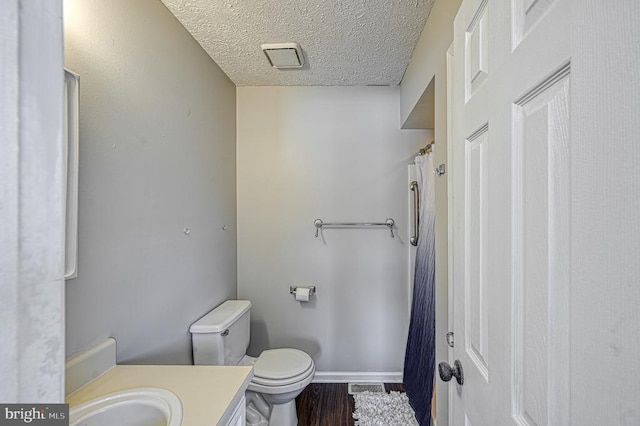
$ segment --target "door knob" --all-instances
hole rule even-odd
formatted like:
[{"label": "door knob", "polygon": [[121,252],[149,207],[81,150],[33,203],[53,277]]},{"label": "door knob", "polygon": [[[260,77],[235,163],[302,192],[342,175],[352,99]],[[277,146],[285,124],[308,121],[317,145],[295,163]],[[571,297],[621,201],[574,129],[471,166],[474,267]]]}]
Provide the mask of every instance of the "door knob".
[{"label": "door knob", "polygon": [[452,377],[455,377],[459,385],[463,385],[464,381],[464,375],[462,365],[459,360],[454,360],[454,367],[451,367],[447,362],[443,362],[439,363],[438,367],[440,379],[446,382],[450,381]]}]

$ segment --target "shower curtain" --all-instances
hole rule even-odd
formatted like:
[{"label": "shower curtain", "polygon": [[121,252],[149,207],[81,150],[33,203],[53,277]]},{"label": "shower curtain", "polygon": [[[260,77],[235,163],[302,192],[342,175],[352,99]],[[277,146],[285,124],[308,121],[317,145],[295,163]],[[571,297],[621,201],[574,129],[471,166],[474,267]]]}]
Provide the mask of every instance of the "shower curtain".
[{"label": "shower curtain", "polygon": [[433,153],[425,156],[418,156],[415,160],[420,199],[418,242],[416,256],[411,316],[404,365],[404,387],[419,424],[423,426],[431,426],[431,404],[434,385],[435,363],[435,191]]}]

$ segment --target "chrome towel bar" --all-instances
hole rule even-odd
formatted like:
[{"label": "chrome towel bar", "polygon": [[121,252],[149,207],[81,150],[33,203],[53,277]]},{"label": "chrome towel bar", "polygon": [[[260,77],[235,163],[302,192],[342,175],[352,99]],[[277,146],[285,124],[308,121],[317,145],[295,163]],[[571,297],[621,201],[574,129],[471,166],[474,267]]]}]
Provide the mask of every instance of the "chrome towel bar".
[{"label": "chrome towel bar", "polygon": [[395,222],[392,218],[388,218],[385,222],[377,223],[326,223],[319,219],[314,220],[314,225],[316,229],[315,237],[318,238],[320,228],[325,226],[334,227],[383,227],[381,226],[387,227],[390,231],[392,239],[395,237],[393,229]]},{"label": "chrome towel bar", "polygon": [[419,220],[419,189],[417,181],[413,181],[410,185],[410,190],[413,191],[414,197],[414,233],[410,240],[411,245],[416,246],[418,245]]}]

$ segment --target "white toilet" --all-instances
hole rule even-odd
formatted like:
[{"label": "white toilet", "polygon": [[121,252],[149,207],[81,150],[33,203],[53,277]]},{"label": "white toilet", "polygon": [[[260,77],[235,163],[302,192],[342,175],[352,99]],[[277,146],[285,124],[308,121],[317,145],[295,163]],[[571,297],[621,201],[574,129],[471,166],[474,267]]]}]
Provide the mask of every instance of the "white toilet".
[{"label": "white toilet", "polygon": [[312,380],[315,372],[315,366],[310,356],[304,352],[296,349],[272,349],[263,351],[257,359],[245,354],[249,344],[250,316],[251,302],[236,300],[225,302],[194,323],[190,328],[192,336],[194,365],[254,365],[254,376],[246,392],[247,406],[247,425],[256,426],[297,426],[297,416],[295,399]]}]

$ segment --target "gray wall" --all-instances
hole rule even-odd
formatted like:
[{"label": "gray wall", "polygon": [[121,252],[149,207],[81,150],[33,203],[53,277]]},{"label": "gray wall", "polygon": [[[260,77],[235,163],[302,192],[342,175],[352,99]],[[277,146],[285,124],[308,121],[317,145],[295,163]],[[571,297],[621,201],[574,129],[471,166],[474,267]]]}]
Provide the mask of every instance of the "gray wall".
[{"label": "gray wall", "polygon": [[[436,0],[426,24],[413,52],[411,60],[403,77],[400,87],[401,94],[400,103],[402,124],[404,124],[432,79],[445,61],[445,53],[453,41],[453,22],[462,0]],[[441,105],[436,105],[437,110]]]},{"label": "gray wall", "polygon": [[67,357],[109,336],[117,338],[119,363],[191,363],[189,325],[213,306],[236,296],[235,87],[159,0],[66,0],[65,5],[65,66],[80,75],[79,277],[67,282]]},{"label": "gray wall", "polygon": [[[347,379],[351,373],[398,373],[402,370],[409,315],[409,291],[408,166],[417,150],[427,142],[427,130],[399,130],[399,89],[395,87],[240,87],[238,91],[238,296],[252,301],[252,331],[250,353],[254,355],[269,347],[295,347],[309,352],[316,362],[318,379],[331,372],[334,380]],[[396,239],[385,229],[325,229],[321,238],[315,238],[313,220],[357,222],[384,221],[388,216],[396,220]],[[314,284],[319,290],[310,303],[300,304],[289,293],[290,284]]]}]

